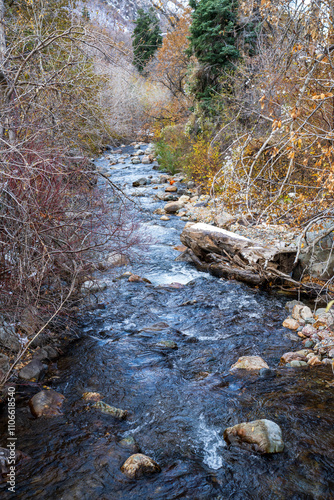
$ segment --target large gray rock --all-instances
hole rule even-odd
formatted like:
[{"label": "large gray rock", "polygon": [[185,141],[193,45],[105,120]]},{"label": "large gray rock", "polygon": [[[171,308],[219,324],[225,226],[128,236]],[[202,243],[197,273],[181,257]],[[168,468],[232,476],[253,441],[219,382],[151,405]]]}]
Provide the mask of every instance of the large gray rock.
[{"label": "large gray rock", "polygon": [[160,467],[154,460],[147,456],[139,453],[131,455],[126,461],[121,468],[122,473],[126,475],[129,479],[137,479],[144,475],[158,472],[162,471]]},{"label": "large gray rock", "polygon": [[18,375],[21,379],[28,380],[34,379],[38,380],[47,367],[48,366],[44,364],[38,359],[34,359],[31,361],[19,371]]},{"label": "large gray rock", "polygon": [[241,423],[228,428],[224,431],[224,438],[227,443],[232,445],[236,445],[246,449],[264,454],[282,452],[284,448],[281,429],[275,422],[266,419],[262,419],[246,423]]},{"label": "large gray rock", "polygon": [[0,345],[14,352],[18,352],[21,348],[22,346],[19,335],[15,332],[15,327],[5,322],[3,322],[0,326]]},{"label": "large gray rock", "polygon": [[[329,234],[325,234],[332,228],[334,229],[333,219],[323,223],[323,229],[319,230],[313,230],[306,233],[305,238],[301,243],[303,244],[303,248],[299,257],[299,265],[294,274],[298,278],[305,270],[310,276],[325,280],[330,279],[334,274],[334,254],[333,250],[334,240],[334,233],[333,229]],[[319,242],[316,240],[323,235]]]},{"label": "large gray rock", "polygon": [[32,415],[37,418],[44,416],[45,417],[50,417],[57,416],[61,414],[61,409],[63,402],[65,398],[62,394],[58,393],[53,390],[42,390],[31,398],[29,402],[29,405]]}]

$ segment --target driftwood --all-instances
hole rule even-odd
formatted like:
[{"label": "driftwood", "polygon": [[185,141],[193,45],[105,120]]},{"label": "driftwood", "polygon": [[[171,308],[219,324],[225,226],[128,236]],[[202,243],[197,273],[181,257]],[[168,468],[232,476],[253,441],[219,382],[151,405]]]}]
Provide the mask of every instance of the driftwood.
[{"label": "driftwood", "polygon": [[290,277],[293,270],[297,249],[282,249],[272,246],[261,246],[250,239],[214,226],[200,223],[185,228],[181,235],[181,241],[187,248],[187,256],[191,258],[198,269],[208,271],[217,276],[229,279],[235,279],[253,285],[261,285],[278,283],[287,286],[300,286],[299,282]]}]

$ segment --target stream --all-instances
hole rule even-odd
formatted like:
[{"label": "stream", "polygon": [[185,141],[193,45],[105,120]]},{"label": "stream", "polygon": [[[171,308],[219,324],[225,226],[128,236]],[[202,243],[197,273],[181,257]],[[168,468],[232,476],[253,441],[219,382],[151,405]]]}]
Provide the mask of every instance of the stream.
[{"label": "stream", "polygon": [[[79,327],[79,338],[58,361],[56,375],[44,383],[66,397],[61,416],[49,419],[33,419],[26,402],[43,387],[43,383],[17,387],[17,448],[30,456],[18,472],[15,496],[8,493],[4,485],[0,489],[3,498],[81,500],[168,500],[179,499],[202,500],[334,499],[334,403],[331,368],[327,366],[288,368],[278,366],[282,353],[303,348],[301,342],[281,325],[287,314],[284,306],[288,298],[275,294],[269,294],[234,281],[219,279],[198,271],[190,263],[174,261],[179,253],[174,247],[180,244],[180,234],[186,222],[175,216],[164,222],[153,211],[164,206],[163,202],[154,200],[154,180],[162,173],[152,169],[152,165],[132,164],[130,160],[110,167],[107,158],[96,160],[97,166],[111,172],[111,179],[129,195],[137,193],[141,208],[138,214],[140,230],[152,240],[143,258],[125,267],[103,273],[99,276],[109,287],[94,298],[100,305],[90,309],[82,316]],[[243,422],[262,418],[273,420],[281,427],[285,444],[283,453],[264,456],[224,444],[223,433],[225,428]],[[125,460],[139,449],[161,465],[160,473],[134,480],[129,479],[119,470]],[[242,355],[260,355],[272,369],[259,374],[230,374],[229,368]],[[118,420],[89,406],[81,397],[87,391],[100,392],[105,403],[130,412],[126,420]],[[115,279],[126,271],[147,278],[151,283]],[[133,189],[132,181],[150,176],[153,183]],[[6,437],[6,423],[1,419],[1,434]],[[128,438],[128,449],[120,440]]]}]

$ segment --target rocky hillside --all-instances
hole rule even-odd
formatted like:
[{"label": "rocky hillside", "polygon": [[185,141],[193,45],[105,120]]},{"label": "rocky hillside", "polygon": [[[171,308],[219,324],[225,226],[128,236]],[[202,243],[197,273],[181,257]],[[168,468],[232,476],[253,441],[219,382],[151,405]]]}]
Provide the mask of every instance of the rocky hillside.
[{"label": "rocky hillside", "polygon": [[[141,8],[147,9],[155,4],[161,6],[163,10],[171,14],[176,13],[184,6],[188,4],[188,0],[107,0],[87,0],[84,5],[88,11],[92,21],[98,22],[98,24],[112,28],[116,25],[126,30],[132,30],[132,23],[134,19],[136,19],[138,9]],[[160,15],[162,21],[163,23],[164,16]]]}]

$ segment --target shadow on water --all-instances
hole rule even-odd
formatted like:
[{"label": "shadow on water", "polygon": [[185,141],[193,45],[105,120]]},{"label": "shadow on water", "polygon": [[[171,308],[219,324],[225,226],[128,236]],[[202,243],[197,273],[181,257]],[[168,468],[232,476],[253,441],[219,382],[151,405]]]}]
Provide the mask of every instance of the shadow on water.
[{"label": "shadow on water", "polygon": [[[279,368],[278,363],[283,352],[296,349],[299,344],[290,339],[282,325],[285,300],[247,287],[239,283],[220,280],[197,271],[188,263],[174,262],[178,252],[172,247],[179,244],[179,235],[184,223],[175,216],[165,223],[152,213],[159,204],[152,201],[153,187],[137,188],[145,194],[141,219],[142,228],[155,239],[142,262],[132,264],[131,271],[149,279],[151,283],[130,283],[125,279],[109,280],[110,286],[98,299],[105,307],[87,312],[81,322],[81,338],[58,363],[58,370],[47,383],[66,397],[62,416],[52,419],[32,419],[26,402],[38,389],[33,383],[30,388],[18,388],[17,428],[18,448],[31,457],[22,467],[17,477],[17,498],[144,500],[199,499],[267,500],[274,499],[334,499],[334,469],[333,388],[328,384],[333,378],[330,368]],[[260,418],[272,419],[282,427],[285,444],[284,453],[268,456],[260,456],[225,444],[222,433],[227,426]],[[138,448],[161,464],[162,473],[135,481],[128,480],[120,471],[121,464]],[[125,164],[113,167],[113,180],[123,186],[129,194],[133,194],[132,181],[143,176],[159,176],[150,166]],[[261,355],[273,370],[262,375],[231,375],[228,370],[240,355]],[[129,417],[122,422],[99,412],[82,399],[82,392],[99,392],[108,404],[128,410]],[[137,444],[132,451],[119,442],[126,437],[133,437]],[[173,282],[184,284],[179,289],[165,286]],[[5,422],[2,421],[2,435],[6,435]],[[106,167],[104,159],[99,164]]]}]

